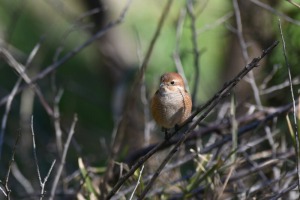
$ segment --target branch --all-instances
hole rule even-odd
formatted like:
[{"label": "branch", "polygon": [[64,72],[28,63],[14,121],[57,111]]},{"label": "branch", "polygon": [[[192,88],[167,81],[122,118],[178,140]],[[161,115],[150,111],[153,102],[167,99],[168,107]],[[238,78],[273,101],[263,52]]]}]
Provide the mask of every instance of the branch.
[{"label": "branch", "polygon": [[[2,119],[0,134],[0,157],[1,159],[3,140],[4,142],[4,136],[7,123],[8,116],[10,111],[12,102],[15,96],[16,95],[22,80],[22,77],[19,77],[13,88],[11,92],[8,96],[5,109],[5,112]],[[25,73],[25,71],[28,67],[32,61],[38,50],[40,46],[40,43],[38,43],[33,49],[30,54],[27,60],[25,68],[23,69]],[[6,53],[2,55],[6,57],[7,62],[16,63],[17,63],[11,55],[7,52]],[[9,60],[9,58],[12,58],[12,60]],[[0,52],[1,54],[1,50],[0,48]]]},{"label": "branch", "polygon": [[[19,74],[22,78],[34,91],[38,97],[41,103],[45,109],[48,115],[52,116],[53,114],[53,112],[51,108],[47,102],[38,86],[39,85],[34,84],[34,83],[26,73],[26,71],[25,73],[26,67],[24,66],[15,59],[6,49],[2,48],[0,48],[0,55],[7,63],[9,65]],[[18,92],[20,91],[18,87]]]},{"label": "branch", "polygon": [[73,118],[73,120],[68,136],[66,143],[65,142],[63,153],[61,158],[61,162],[58,169],[53,183],[52,186],[50,197],[49,199],[52,200],[54,199],[55,193],[58,183],[59,180],[62,173],[66,158],[67,152],[68,151],[71,140],[75,132],[75,127],[78,120],[77,115],[76,113]]},{"label": "branch", "polygon": [[300,5],[291,0],[285,0],[288,2],[300,9]]}]

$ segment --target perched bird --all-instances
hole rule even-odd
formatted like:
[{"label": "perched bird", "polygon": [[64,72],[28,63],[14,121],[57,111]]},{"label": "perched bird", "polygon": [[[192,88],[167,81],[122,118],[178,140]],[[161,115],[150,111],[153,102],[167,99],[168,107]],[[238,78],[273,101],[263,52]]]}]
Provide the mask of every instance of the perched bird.
[{"label": "perched bird", "polygon": [[188,92],[186,91],[183,79],[178,73],[172,72],[170,73],[166,73],[161,76],[159,89],[156,92],[151,101],[151,109],[152,115],[154,119],[157,123],[159,125],[165,130],[167,135],[167,130],[176,126],[180,126],[191,114],[192,104],[191,98]]}]

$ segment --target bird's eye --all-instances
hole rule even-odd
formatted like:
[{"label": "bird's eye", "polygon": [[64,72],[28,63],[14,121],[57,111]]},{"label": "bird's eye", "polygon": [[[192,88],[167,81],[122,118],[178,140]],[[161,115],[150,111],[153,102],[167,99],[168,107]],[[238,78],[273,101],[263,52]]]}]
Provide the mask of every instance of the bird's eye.
[{"label": "bird's eye", "polygon": [[176,83],[173,81],[169,82],[173,85]]}]

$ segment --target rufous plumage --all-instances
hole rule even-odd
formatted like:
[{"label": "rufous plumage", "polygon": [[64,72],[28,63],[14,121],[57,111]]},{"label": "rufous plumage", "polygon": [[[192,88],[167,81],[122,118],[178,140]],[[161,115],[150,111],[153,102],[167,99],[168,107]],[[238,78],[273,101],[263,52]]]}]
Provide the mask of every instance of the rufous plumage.
[{"label": "rufous plumage", "polygon": [[190,116],[192,108],[192,103],[191,98],[188,92],[186,91],[183,79],[180,74],[173,72],[169,72],[171,73],[166,73],[161,76],[160,80],[160,84],[159,88],[154,95],[151,101],[151,112],[154,119],[158,125],[165,129],[169,129],[175,127],[176,125],[179,126]]}]

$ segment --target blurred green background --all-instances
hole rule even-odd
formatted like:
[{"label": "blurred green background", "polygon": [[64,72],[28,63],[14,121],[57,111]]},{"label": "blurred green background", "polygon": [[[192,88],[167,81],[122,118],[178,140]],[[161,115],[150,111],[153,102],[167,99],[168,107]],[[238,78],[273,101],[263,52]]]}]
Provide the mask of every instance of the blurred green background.
[{"label": "blurred green background", "polygon": [[[65,140],[75,112],[79,119],[73,142],[68,155],[66,168],[72,171],[77,168],[77,157],[82,156],[90,163],[100,166],[104,164],[109,153],[108,148],[113,130],[120,116],[141,61],[147,50],[159,20],[165,1],[156,0],[150,1],[133,0],[123,22],[111,30],[63,64],[53,73],[38,81],[37,83],[50,106],[54,106],[54,100],[59,90],[63,90],[63,95],[59,104],[61,119],[61,125],[64,130],[63,141]],[[20,63],[25,64],[30,53],[37,43],[42,44],[28,70],[29,77],[33,77],[46,68],[83,43],[108,23],[118,18],[126,3],[124,0],[98,1],[69,0],[65,1],[7,0],[1,0],[0,5],[0,45],[9,51]],[[200,52],[200,81],[195,105],[200,105],[213,95],[222,85],[232,77],[245,65],[236,35],[236,24],[232,1],[207,0],[194,1],[194,9],[197,20],[196,27],[199,32],[197,40]],[[30,119],[33,114],[38,154],[43,172],[47,172],[52,160],[58,156],[55,140],[55,131],[52,117],[48,115],[36,96],[30,90],[26,89],[16,96],[13,102],[5,134],[0,169],[2,178],[5,174],[12,147],[19,131],[22,135],[20,145],[17,150],[16,159],[20,169],[24,168],[25,176],[32,173],[33,162],[30,126]],[[185,10],[186,1],[174,1],[161,33],[156,43],[145,74],[147,97],[148,101],[157,88],[160,75],[169,71],[176,71],[173,55],[176,48],[176,31],[180,13]],[[278,17],[273,13],[262,8],[250,1],[239,1],[242,17],[244,35],[249,49],[250,58],[260,55],[261,51],[272,43],[275,39],[279,40]],[[190,16],[186,12],[179,44],[179,53],[189,85],[190,91],[193,91],[195,72]],[[260,83],[272,70],[275,64],[281,67],[269,84],[282,83],[287,78],[281,46],[264,61],[261,68],[257,70],[255,76]],[[299,55],[299,24],[290,23],[282,16],[282,23],[288,49],[289,60],[294,74],[298,75],[299,71],[297,67]],[[8,95],[16,82],[18,75],[1,58],[0,63],[0,100]],[[286,1],[263,1],[279,12],[294,19],[299,19],[299,10]],[[289,101],[285,95],[289,89],[261,97],[266,106],[279,105]],[[253,95],[249,85],[245,84],[237,88],[238,98],[245,100]],[[5,105],[1,104],[0,109],[1,119],[4,113]],[[125,146],[131,143],[124,141]],[[136,133],[131,133],[134,138]]]}]

